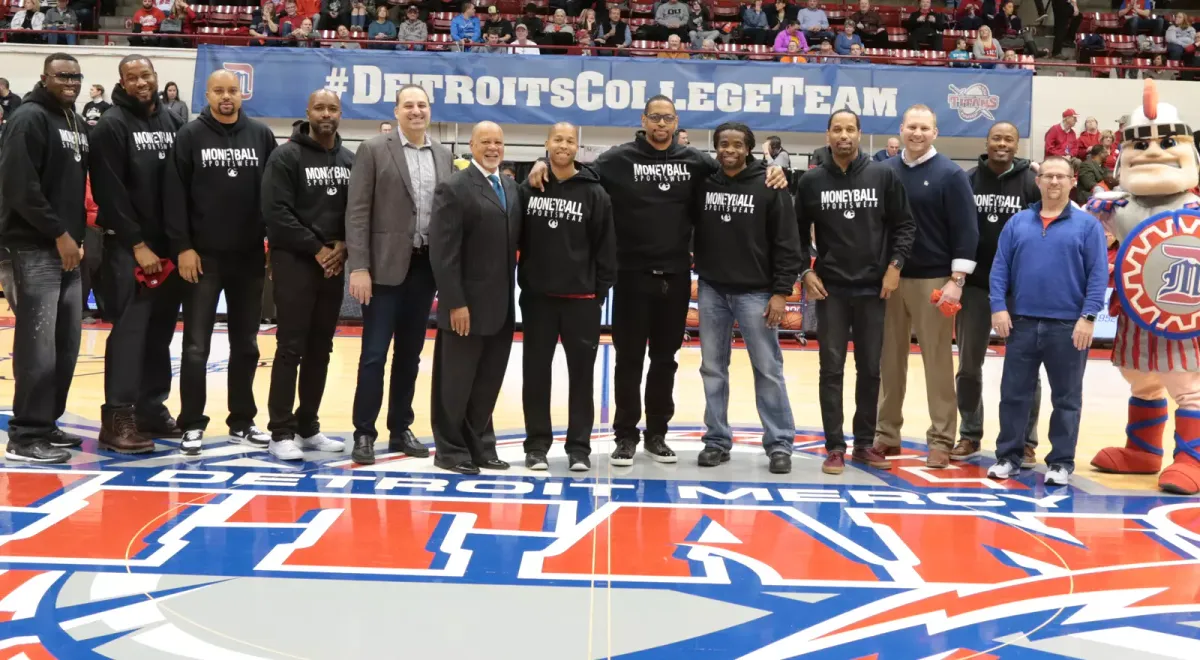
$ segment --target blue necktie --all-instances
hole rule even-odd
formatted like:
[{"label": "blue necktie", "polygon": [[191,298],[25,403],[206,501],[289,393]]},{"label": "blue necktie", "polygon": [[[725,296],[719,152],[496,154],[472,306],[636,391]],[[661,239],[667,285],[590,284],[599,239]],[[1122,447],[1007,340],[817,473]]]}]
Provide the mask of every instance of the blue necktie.
[{"label": "blue necktie", "polygon": [[498,176],[495,173],[487,177],[491,183],[494,190],[495,191],[502,206],[507,210],[507,206],[505,193]]}]

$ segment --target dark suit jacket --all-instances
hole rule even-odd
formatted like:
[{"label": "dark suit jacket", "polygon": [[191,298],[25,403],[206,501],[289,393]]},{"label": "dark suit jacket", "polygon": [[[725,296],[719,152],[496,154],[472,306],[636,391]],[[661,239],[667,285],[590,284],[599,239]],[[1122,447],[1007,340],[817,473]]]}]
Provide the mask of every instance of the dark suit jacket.
[{"label": "dark suit jacket", "polygon": [[500,332],[514,310],[514,290],[516,255],[522,218],[518,185],[504,176],[499,177],[506,195],[507,208],[503,208],[492,186],[475,165],[470,165],[439,184],[435,190],[430,230],[430,260],[438,290],[438,327],[450,330],[450,310],[465,306],[470,310],[470,335],[491,335]]},{"label": "dark suit jacket", "polygon": [[[368,268],[374,283],[393,286],[403,283],[408,271],[417,224],[413,186],[400,133],[396,132],[372,137],[359,146],[349,185],[346,216],[347,272]],[[437,140],[431,140],[436,182],[445,182],[453,172],[451,152]]]}]

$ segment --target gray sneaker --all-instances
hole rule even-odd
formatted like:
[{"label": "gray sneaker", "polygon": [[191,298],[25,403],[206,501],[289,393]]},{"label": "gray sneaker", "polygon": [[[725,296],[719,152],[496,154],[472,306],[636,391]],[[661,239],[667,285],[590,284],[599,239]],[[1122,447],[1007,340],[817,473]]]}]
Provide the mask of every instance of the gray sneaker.
[{"label": "gray sneaker", "polygon": [[988,477],[993,479],[1002,480],[1009,479],[1018,474],[1020,470],[1019,466],[1006,461],[1002,461],[995,464],[988,469]]},{"label": "gray sneaker", "polygon": [[1069,472],[1063,465],[1055,465],[1049,467],[1044,479],[1046,485],[1059,487],[1068,485],[1069,481]]}]

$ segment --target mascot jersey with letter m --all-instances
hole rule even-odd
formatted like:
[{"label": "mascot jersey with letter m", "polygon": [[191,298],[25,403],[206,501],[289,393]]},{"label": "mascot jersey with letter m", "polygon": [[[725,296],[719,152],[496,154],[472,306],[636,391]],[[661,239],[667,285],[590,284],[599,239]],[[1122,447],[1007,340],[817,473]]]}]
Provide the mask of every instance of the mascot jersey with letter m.
[{"label": "mascot jersey with letter m", "polygon": [[1164,435],[1168,419],[1168,394],[1176,403],[1173,461],[1158,478],[1162,491],[1192,496],[1200,492],[1200,199],[1191,191],[1197,186],[1200,160],[1193,134],[1174,106],[1160,102],[1153,81],[1147,80],[1142,105],[1135,109],[1121,136],[1121,149],[1116,172],[1121,189],[1110,193],[1101,193],[1088,202],[1087,209],[1097,215],[1120,242],[1114,270],[1114,303],[1117,326],[1112,358],[1131,388],[1125,447],[1102,449],[1091,463],[1101,471],[1130,474],[1157,474],[1162,467]]}]

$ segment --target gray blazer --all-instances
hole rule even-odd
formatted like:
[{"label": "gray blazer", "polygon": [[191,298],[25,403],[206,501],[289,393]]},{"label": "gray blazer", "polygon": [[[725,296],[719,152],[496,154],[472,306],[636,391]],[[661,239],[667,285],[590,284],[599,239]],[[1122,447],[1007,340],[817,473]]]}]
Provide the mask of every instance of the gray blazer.
[{"label": "gray blazer", "polygon": [[476,166],[472,164],[438,185],[435,192],[430,230],[430,262],[439,292],[438,327],[450,330],[450,310],[466,306],[470,313],[470,335],[495,335],[503,330],[507,321],[513,318],[516,257],[522,222],[522,213],[518,184],[504,176],[500,176],[508,207],[502,207],[496,192]]},{"label": "gray blazer", "polygon": [[[360,144],[350,178],[346,214],[347,272],[368,269],[374,284],[398,286],[405,280],[411,258],[417,223],[413,186],[400,133],[395,132],[373,137]],[[446,181],[453,172],[451,152],[443,144],[431,138],[436,183]]]}]

